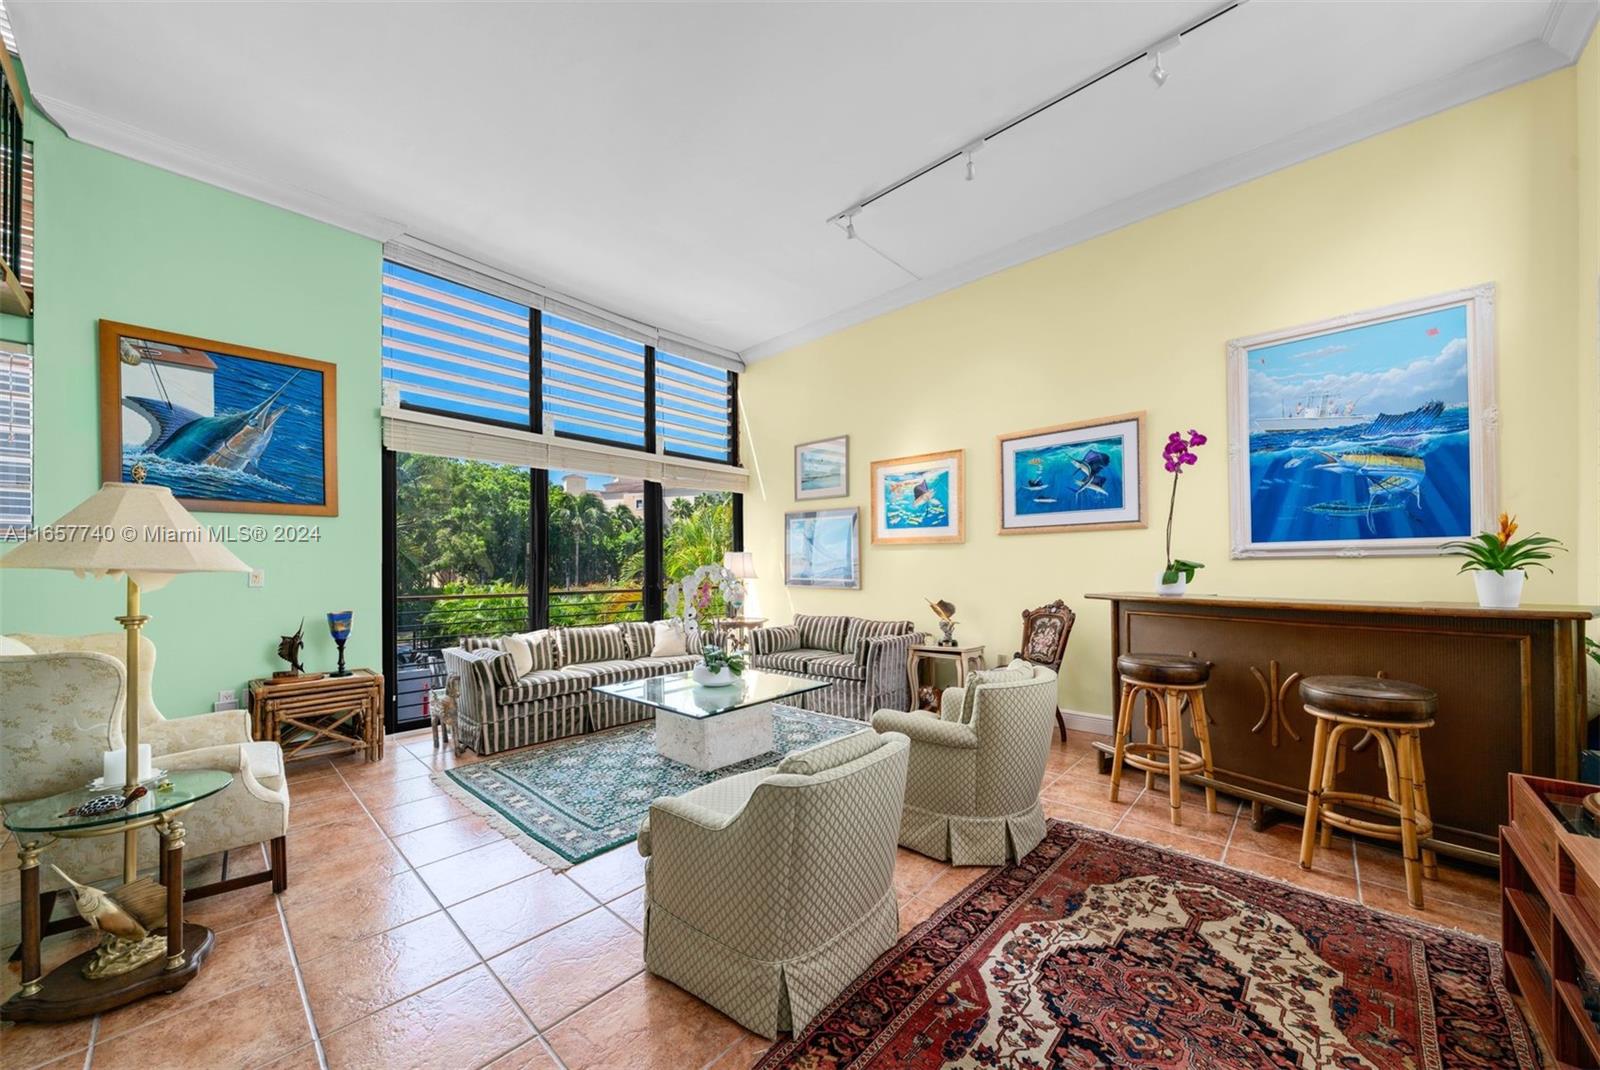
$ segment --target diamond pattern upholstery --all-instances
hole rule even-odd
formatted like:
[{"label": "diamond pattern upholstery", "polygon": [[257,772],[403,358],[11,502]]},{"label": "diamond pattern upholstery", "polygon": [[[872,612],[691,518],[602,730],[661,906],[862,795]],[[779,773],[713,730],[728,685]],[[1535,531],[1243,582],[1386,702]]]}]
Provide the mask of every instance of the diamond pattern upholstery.
[{"label": "diamond pattern upholstery", "polygon": [[909,742],[901,735],[886,732],[874,740],[851,736],[823,746],[876,744],[867,753],[810,776],[764,769],[727,778],[679,797],[655,800],[638,844],[646,857],[645,968],[703,999],[753,1031],[772,1039],[781,1030],[798,1031],[897,939],[898,911],[892,884],[896,835],[905,788]]}]

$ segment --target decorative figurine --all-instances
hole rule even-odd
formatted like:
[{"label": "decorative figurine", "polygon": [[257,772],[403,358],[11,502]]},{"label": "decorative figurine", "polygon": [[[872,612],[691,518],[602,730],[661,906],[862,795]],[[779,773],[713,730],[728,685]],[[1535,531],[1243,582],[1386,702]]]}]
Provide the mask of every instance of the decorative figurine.
[{"label": "decorative figurine", "polygon": [[352,675],[345,665],[345,645],[349,637],[352,623],[353,611],[347,610],[326,613],[330,634],[338,649],[338,660],[337,669],[330,675],[334,677],[343,677]]},{"label": "decorative figurine", "polygon": [[274,677],[298,676],[304,674],[304,668],[300,660],[301,651],[304,643],[304,622],[302,617],[299,629],[293,635],[281,636],[276,655],[290,664],[289,670],[273,672]]},{"label": "decorative figurine", "polygon": [[101,945],[82,971],[85,979],[96,980],[126,973],[161,957],[166,953],[166,935],[150,933],[164,918],[167,897],[165,887],[146,877],[117,889],[115,896],[100,889],[78,883],[52,864],[56,873],[73,888],[76,910],[87,924],[105,934]]},{"label": "decorative figurine", "polygon": [[948,601],[942,599],[936,602],[929,599],[928,603],[936,615],[943,638],[939,641],[937,645],[948,647],[954,647],[958,645],[954,637],[954,628],[957,622],[953,617],[956,607]]}]

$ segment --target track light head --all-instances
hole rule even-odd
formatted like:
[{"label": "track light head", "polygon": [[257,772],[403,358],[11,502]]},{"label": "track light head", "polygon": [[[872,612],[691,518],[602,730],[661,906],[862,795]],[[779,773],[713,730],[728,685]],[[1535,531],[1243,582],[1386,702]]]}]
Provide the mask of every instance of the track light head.
[{"label": "track light head", "polygon": [[1163,57],[1177,50],[1182,44],[1182,36],[1175,36],[1164,40],[1153,47],[1147,55],[1153,55],[1155,63],[1149,75],[1158,88],[1165,85],[1169,77],[1169,73],[1163,65]]},{"label": "track light head", "polygon": [[1169,72],[1163,67],[1158,53],[1155,65],[1150,73],[1150,77],[1158,87],[1164,86],[1169,78]]},{"label": "track light head", "polygon": [[965,180],[969,182],[975,180],[975,154],[984,147],[985,141],[981,138],[964,146],[961,151],[965,161]]},{"label": "track light head", "polygon": [[839,217],[845,224],[844,229],[845,237],[849,240],[854,240],[857,236],[854,221],[855,216],[862,210],[859,205],[846,211]]}]

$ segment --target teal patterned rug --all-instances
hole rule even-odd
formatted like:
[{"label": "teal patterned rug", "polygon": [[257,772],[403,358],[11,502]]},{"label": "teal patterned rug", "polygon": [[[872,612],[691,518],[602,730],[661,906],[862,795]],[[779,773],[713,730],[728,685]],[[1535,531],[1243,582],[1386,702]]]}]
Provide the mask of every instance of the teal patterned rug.
[{"label": "teal patterned rug", "polygon": [[[569,865],[577,863],[633,840],[653,798],[678,795],[728,776],[778,763],[783,755],[835,738],[871,728],[861,722],[777,705],[773,710],[774,751],[708,774],[673,761],[656,753],[653,721],[644,721],[597,733],[569,738],[447,770],[448,780]],[[558,868],[566,868],[540,851],[530,852]]]}]

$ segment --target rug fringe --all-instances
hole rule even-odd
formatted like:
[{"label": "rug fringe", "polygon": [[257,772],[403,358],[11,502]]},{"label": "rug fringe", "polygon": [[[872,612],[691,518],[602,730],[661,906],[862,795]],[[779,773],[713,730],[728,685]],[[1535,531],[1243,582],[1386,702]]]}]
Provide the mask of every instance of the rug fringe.
[{"label": "rug fringe", "polygon": [[449,770],[440,770],[431,774],[432,781],[476,816],[483,818],[489,826],[499,832],[531,858],[545,865],[553,872],[564,872],[577,864],[563,857],[559,853],[537,841],[470,790],[449,776]]}]

